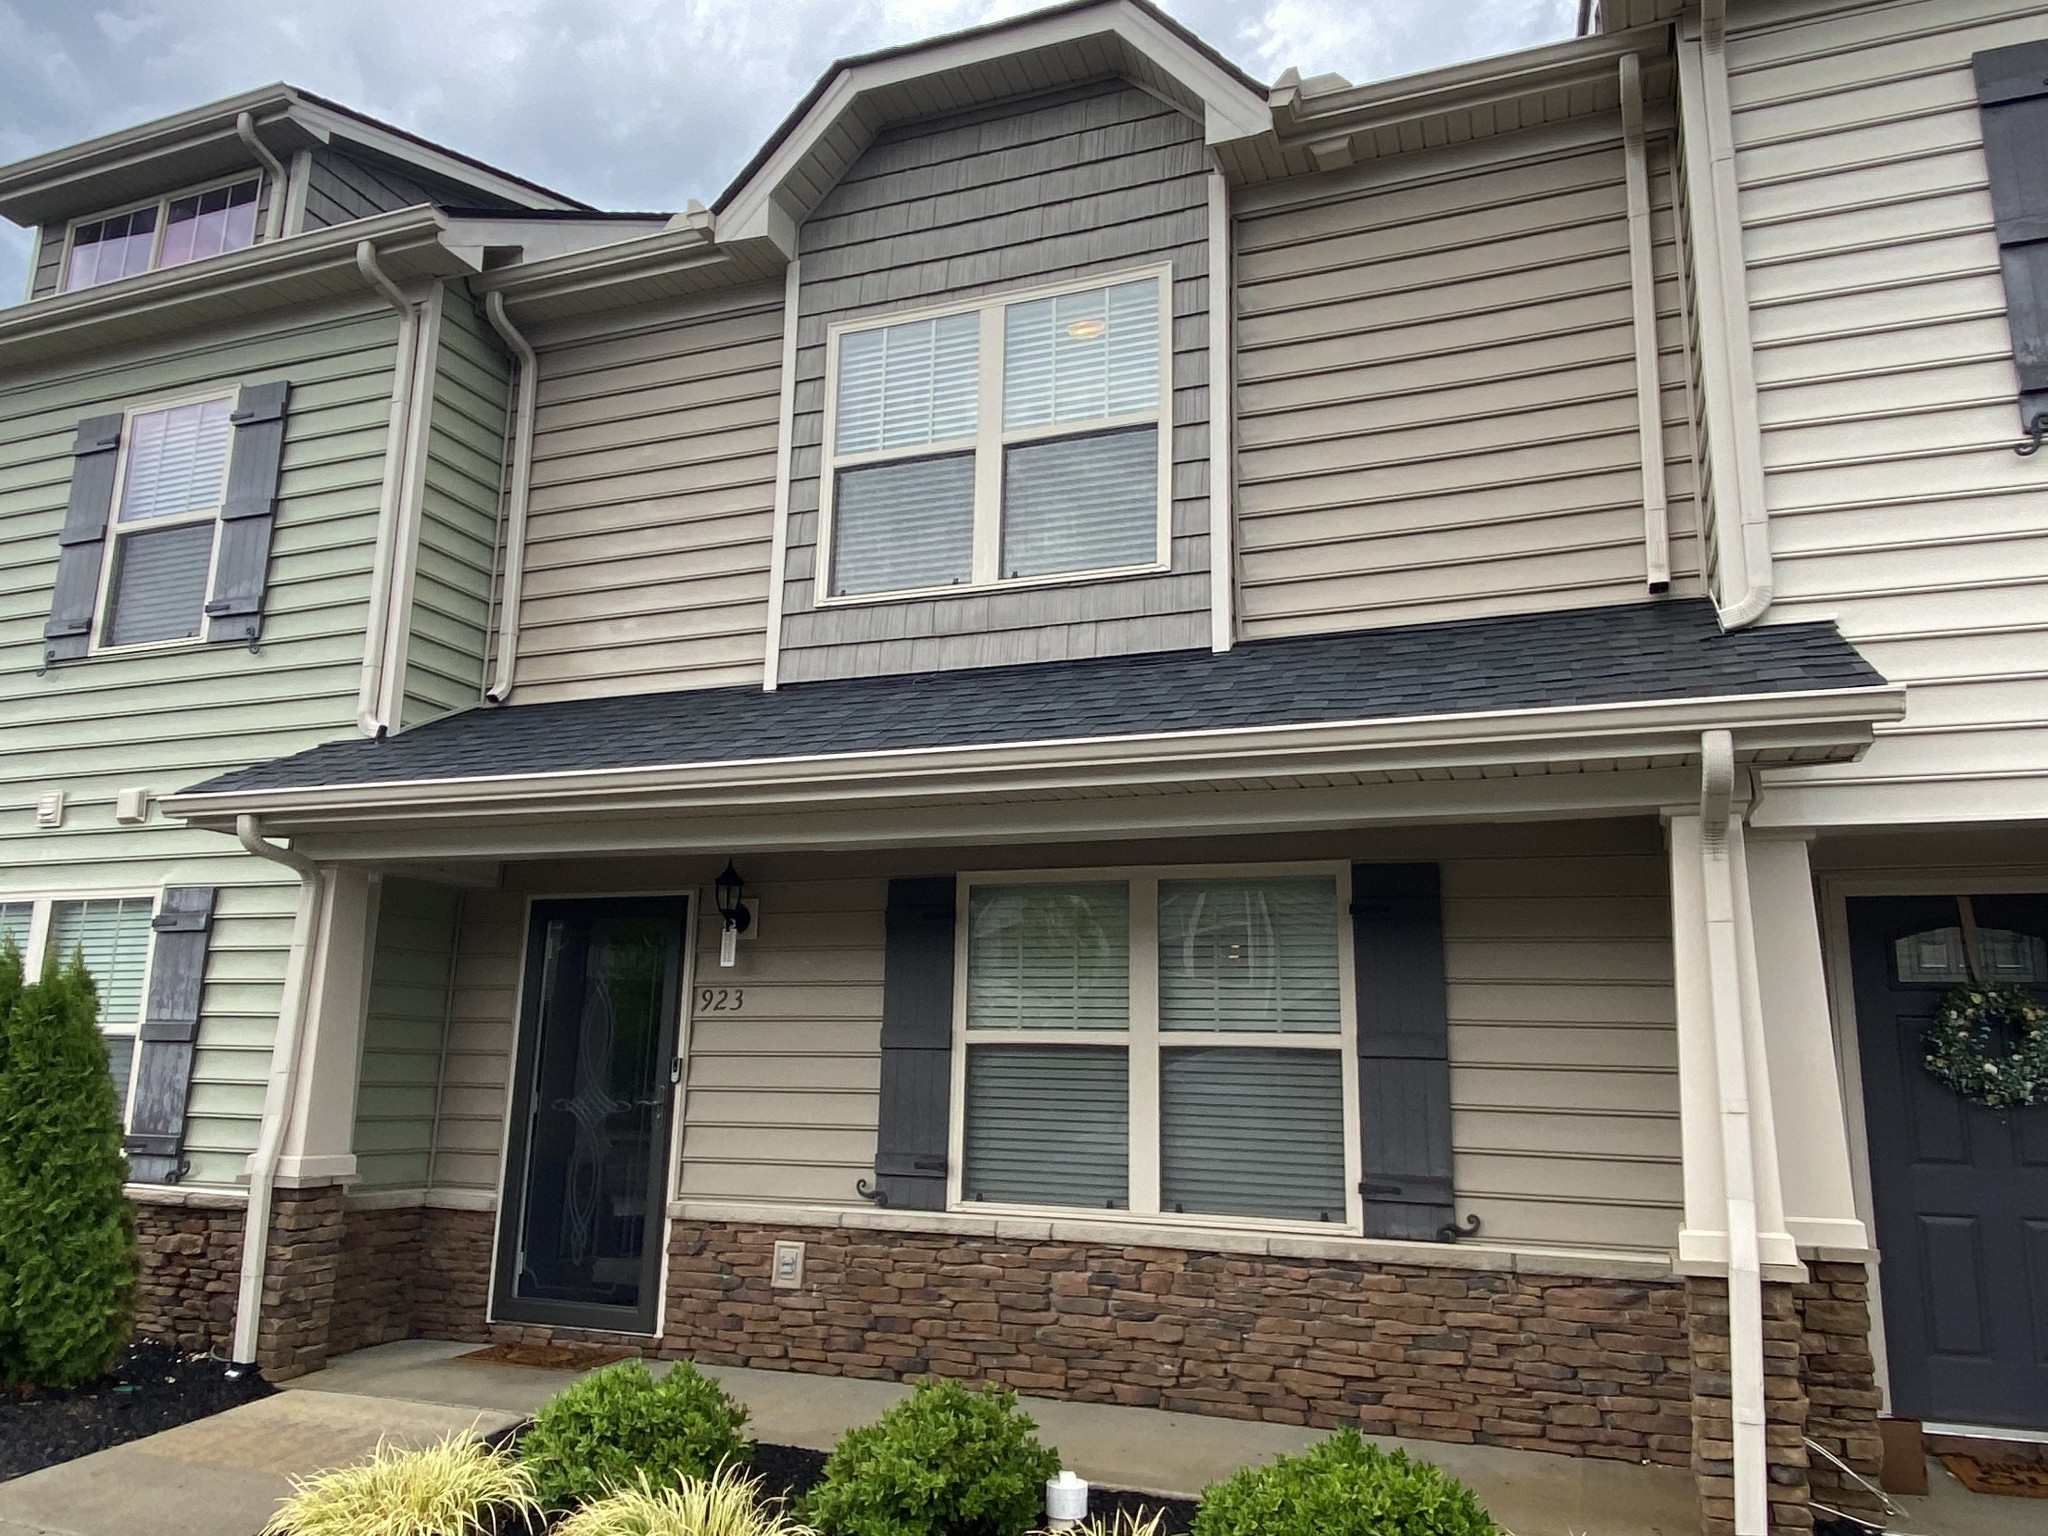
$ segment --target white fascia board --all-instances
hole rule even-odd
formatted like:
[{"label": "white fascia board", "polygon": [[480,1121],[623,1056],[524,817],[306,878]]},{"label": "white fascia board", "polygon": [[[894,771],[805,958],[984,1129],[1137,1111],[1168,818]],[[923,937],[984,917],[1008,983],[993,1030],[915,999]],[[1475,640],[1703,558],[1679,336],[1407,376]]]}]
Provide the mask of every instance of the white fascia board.
[{"label": "white fascia board", "polygon": [[1212,146],[1270,133],[1273,120],[1265,99],[1143,9],[1124,0],[1106,0],[1102,5],[1056,11],[850,66],[837,74],[791,131],[719,212],[721,236],[728,239],[778,238],[778,211],[786,218],[801,218],[780,195],[800,165],[870,91],[961,71],[1014,56],[1111,36],[1187,87],[1202,102],[1205,141]]},{"label": "white fascia board", "polygon": [[734,254],[701,230],[689,228],[673,229],[657,226],[654,231],[555,255],[508,264],[480,275],[472,284],[479,293],[502,292],[509,306],[588,288],[597,288],[655,273],[673,273],[722,264],[733,259]]},{"label": "white fascia board", "polygon": [[983,797],[998,794],[1304,774],[1682,757],[1696,751],[1702,729],[1728,728],[1744,754],[1791,746],[1850,756],[1869,745],[1873,724],[1903,716],[1904,689],[1876,687],[1594,706],[1346,721],[900,750],[284,789],[176,794],[159,801],[166,813],[198,825],[227,826],[241,813],[262,816],[276,831],[300,822],[370,821],[395,814],[511,817],[865,803],[911,796]]},{"label": "white fascia board", "polygon": [[234,314],[265,308],[264,293],[286,289],[296,280],[332,275],[336,289],[359,290],[365,287],[355,268],[354,253],[360,242],[370,242],[394,276],[407,279],[461,275],[470,270],[459,255],[440,243],[447,221],[433,208],[423,205],[250,247],[238,252],[168,268],[0,310],[0,370],[37,361],[57,351],[74,351],[143,333],[160,334],[214,325]]}]

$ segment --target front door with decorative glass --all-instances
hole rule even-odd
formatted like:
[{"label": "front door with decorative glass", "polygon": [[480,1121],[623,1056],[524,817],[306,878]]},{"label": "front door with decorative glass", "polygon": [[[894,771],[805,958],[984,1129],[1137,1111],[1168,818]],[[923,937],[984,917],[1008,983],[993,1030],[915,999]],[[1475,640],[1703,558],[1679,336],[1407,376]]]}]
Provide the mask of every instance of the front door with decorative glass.
[{"label": "front door with decorative glass", "polygon": [[[1970,1078],[1937,1050],[1931,1065],[1928,1032],[1947,1003],[1952,1011],[1967,995],[2011,987],[2048,1003],[2048,896],[1980,895],[1861,898],[1849,903],[1851,942],[1886,1338],[1894,1413],[1943,1423],[2048,1429],[2048,1102],[2016,1108],[1982,1101],[1942,1079]],[[2024,1053],[2010,1026],[1985,1030],[1977,1054],[1997,1065]]]},{"label": "front door with decorative glass", "polygon": [[643,1333],[655,1332],[687,910],[683,897],[539,901],[531,907],[505,1189],[501,1200],[493,1317]]}]

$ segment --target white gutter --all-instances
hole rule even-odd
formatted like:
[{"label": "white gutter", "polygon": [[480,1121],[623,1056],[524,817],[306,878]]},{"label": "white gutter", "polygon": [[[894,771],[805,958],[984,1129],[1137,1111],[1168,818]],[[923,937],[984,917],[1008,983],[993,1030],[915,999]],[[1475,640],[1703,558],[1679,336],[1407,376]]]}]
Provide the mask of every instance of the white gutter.
[{"label": "white gutter", "polygon": [[237,114],[236,134],[268,172],[270,179],[270,196],[262,237],[265,242],[276,241],[281,230],[288,179],[286,167],[256,134],[252,112],[245,110]]},{"label": "white gutter", "polygon": [[493,679],[484,693],[489,702],[503,704],[512,694],[516,666],[524,570],[537,390],[537,361],[535,351],[508,319],[502,292],[492,291],[485,296],[486,315],[495,331],[518,358],[519,373],[506,526],[503,595]]},{"label": "white gutter", "polygon": [[1725,728],[1705,731],[1701,738],[1701,855],[1711,1007],[1726,1205],[1730,1405],[1736,1536],[1766,1536],[1768,1519],[1761,1273],[1755,1157],[1751,1119],[1733,865],[1729,838],[1735,769],[1732,735]]},{"label": "white gutter", "polygon": [[1701,290],[1703,366],[1708,377],[1709,447],[1715,466],[1715,518],[1723,594],[1740,593],[1720,601],[1719,616],[1724,630],[1742,628],[1758,620],[1772,604],[1775,592],[1761,451],[1761,437],[1735,167],[1726,54],[1725,0],[1704,0],[1699,40],[1681,39],[1677,49],[1681,75],[1681,119],[1693,216],[1707,218],[1710,236],[1695,245],[1696,274]]},{"label": "white gutter", "polygon": [[234,831],[248,853],[294,871],[300,883],[293,943],[284,980],[258,1142],[247,1163],[248,1191],[232,1358],[237,1365],[252,1365],[256,1362],[264,1276],[276,1176],[288,1117],[296,1093],[301,1039],[325,899],[325,885],[315,864],[299,853],[265,839],[255,815],[239,815]]},{"label": "white gutter", "polygon": [[356,246],[355,261],[362,278],[390,304],[400,318],[376,537],[370,579],[369,601],[357,704],[357,726],[363,735],[374,738],[387,734],[391,724],[381,707],[387,651],[386,639],[392,600],[392,575],[407,474],[406,455],[414,391],[415,359],[420,323],[419,313],[378,264],[375,247],[367,239]]}]

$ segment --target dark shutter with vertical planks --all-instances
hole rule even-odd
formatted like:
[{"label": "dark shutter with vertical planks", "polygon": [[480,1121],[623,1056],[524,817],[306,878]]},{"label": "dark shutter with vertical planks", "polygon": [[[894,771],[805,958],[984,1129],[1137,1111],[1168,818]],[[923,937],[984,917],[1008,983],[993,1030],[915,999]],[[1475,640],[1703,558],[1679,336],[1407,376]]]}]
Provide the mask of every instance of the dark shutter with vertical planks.
[{"label": "dark shutter with vertical planks", "polygon": [[154,932],[147,999],[137,1047],[140,1056],[126,1143],[131,1179],[138,1183],[173,1184],[184,1174],[183,1138],[215,892],[205,887],[166,887],[152,924]]},{"label": "dark shutter with vertical planks", "polygon": [[285,413],[291,385],[281,381],[241,387],[231,419],[233,433],[212,592],[205,608],[208,642],[256,644],[260,634],[277,496]]},{"label": "dark shutter with vertical planks", "polygon": [[73,449],[73,466],[65,519],[59,537],[59,557],[50,616],[45,627],[45,663],[84,657],[89,651],[96,611],[104,547],[112,508],[124,415],[112,414],[86,418],[79,423]]},{"label": "dark shutter with vertical planks", "polygon": [[874,1188],[862,1192],[893,1208],[942,1211],[946,1207],[953,1012],[956,891],[953,877],[896,879],[888,883],[878,1138]]},{"label": "dark shutter with vertical planks", "polygon": [[1973,59],[1980,109],[1980,118],[2004,282],[2008,322],[2019,379],[2021,428],[2029,433],[2048,412],[2048,39],[1977,53]]},{"label": "dark shutter with vertical planks", "polygon": [[1366,1236],[1436,1241],[1455,1223],[1449,1095],[1447,1006],[1439,870],[1435,864],[1358,864],[1353,867],[1352,911],[1357,992],[1362,1194]]}]

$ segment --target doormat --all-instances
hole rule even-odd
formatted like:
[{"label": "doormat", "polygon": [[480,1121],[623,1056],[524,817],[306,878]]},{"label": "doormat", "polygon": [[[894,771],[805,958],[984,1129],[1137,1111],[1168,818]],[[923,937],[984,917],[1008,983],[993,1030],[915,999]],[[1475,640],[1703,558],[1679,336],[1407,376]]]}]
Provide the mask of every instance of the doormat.
[{"label": "doormat", "polygon": [[1939,1458],[1945,1468],[1971,1491],[1980,1494],[2048,1499],[2048,1463],[1981,1460],[1965,1454],[1942,1453]]},{"label": "doormat", "polygon": [[533,1344],[523,1343],[501,1343],[455,1356],[456,1361],[512,1365],[543,1369],[587,1371],[637,1356],[633,1349],[568,1343]]}]

